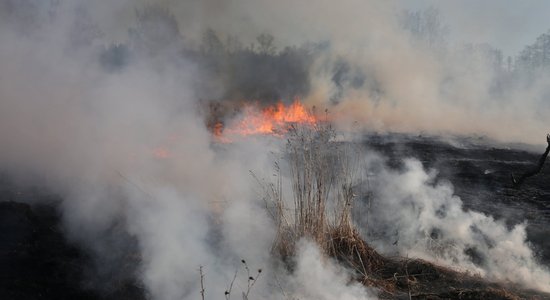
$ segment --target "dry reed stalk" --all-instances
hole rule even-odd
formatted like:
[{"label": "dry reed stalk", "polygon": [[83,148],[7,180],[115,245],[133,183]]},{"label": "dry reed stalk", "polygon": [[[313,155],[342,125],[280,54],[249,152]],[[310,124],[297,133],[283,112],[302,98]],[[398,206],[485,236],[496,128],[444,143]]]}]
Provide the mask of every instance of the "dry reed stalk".
[{"label": "dry reed stalk", "polygon": [[332,232],[338,231],[341,236],[353,236],[355,231],[352,219],[352,211],[354,206],[355,188],[358,182],[361,165],[358,163],[359,149],[356,145],[336,141],[336,133],[329,123],[319,123],[314,126],[292,126],[288,133],[284,161],[289,173],[289,184],[292,194],[292,202],[288,204],[290,208],[285,207],[285,202],[282,196],[284,186],[282,181],[281,166],[275,162],[276,183],[263,184],[265,196],[266,205],[277,226],[277,237],[272,249],[284,257],[292,255],[295,243],[300,238],[305,237],[315,241],[326,253],[330,253]]}]

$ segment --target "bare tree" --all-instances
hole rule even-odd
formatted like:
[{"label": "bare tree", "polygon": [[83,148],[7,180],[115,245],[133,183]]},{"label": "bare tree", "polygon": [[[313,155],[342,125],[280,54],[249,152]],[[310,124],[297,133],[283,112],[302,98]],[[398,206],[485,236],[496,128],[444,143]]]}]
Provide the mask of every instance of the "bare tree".
[{"label": "bare tree", "polygon": [[183,38],[180,33],[178,23],[175,17],[167,9],[155,5],[151,5],[136,11],[137,23],[135,27],[129,30],[130,44],[134,50],[151,55],[156,55],[160,53],[176,52],[183,47]]},{"label": "bare tree", "polygon": [[523,183],[526,178],[533,176],[541,172],[543,166],[550,151],[550,134],[547,134],[547,141],[548,145],[545,151],[540,158],[538,164],[533,168],[529,170],[516,179],[513,174],[511,174],[512,180],[514,184],[514,186],[518,187]]},{"label": "bare tree", "polygon": [[401,25],[406,31],[410,32],[411,36],[418,41],[426,44],[429,48],[436,49],[445,46],[447,33],[448,33],[448,27],[441,21],[440,12],[435,7],[430,7],[423,11],[419,11],[413,12],[406,10],[403,12],[400,19]]},{"label": "bare tree", "polygon": [[206,30],[207,31],[203,34],[202,43],[202,49],[206,54],[217,55],[223,53],[224,49],[223,43],[221,41],[217,34],[213,29],[210,28]]},{"label": "bare tree", "polygon": [[276,51],[276,47],[273,45],[274,39],[274,37],[270,34],[261,34],[255,39],[258,41],[259,45],[259,51],[261,54],[268,55],[274,55]]}]

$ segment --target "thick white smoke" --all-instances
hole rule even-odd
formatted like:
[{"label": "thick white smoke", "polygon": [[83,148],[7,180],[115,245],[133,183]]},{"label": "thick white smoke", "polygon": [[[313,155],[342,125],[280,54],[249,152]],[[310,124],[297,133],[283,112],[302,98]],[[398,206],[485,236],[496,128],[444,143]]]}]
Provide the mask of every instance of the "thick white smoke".
[{"label": "thick white smoke", "polygon": [[357,282],[353,282],[348,273],[336,263],[330,260],[325,258],[315,244],[307,241],[300,241],[297,253],[297,265],[295,273],[291,278],[291,285],[293,288],[295,297],[299,299],[320,299],[324,300],[337,299],[347,300],[362,299],[374,299],[370,292],[366,290],[364,286]]},{"label": "thick white smoke", "polygon": [[[447,63],[410,41],[396,21],[396,6],[385,1],[346,1],[335,6],[335,1],[320,1],[315,7],[290,1],[189,1],[178,3],[163,0],[160,6],[175,16],[160,23],[136,24],[135,2],[117,0],[109,3],[0,0],[0,168],[8,174],[35,178],[63,198],[61,206],[68,236],[96,255],[99,268],[109,268],[109,256],[126,246],[135,251],[139,268],[135,273],[153,299],[198,299],[200,288],[199,266],[204,266],[207,299],[221,299],[237,269],[235,294],[248,288],[240,260],[245,258],[252,271],[264,269],[249,298],[278,300],[287,296],[303,299],[363,299],[372,295],[364,287],[350,282],[349,276],[332,261],[324,261],[315,246],[305,241],[299,245],[295,272],[289,275],[277,269],[269,255],[275,232],[249,170],[271,177],[272,163],[270,152],[279,150],[283,141],[245,140],[229,146],[215,145],[201,113],[196,85],[203,84],[196,61],[182,53],[182,44],[194,48],[206,27],[227,31],[223,34],[241,34],[244,42],[251,42],[259,33],[272,32],[283,45],[328,39],[331,45],[322,51],[309,73],[312,87],[305,101],[323,107],[331,104],[331,114],[356,113],[347,118],[375,129],[493,133],[498,138],[530,139],[530,134],[538,136],[543,129],[541,118],[532,118],[538,109],[534,102],[522,103],[517,95],[539,95],[537,88],[510,94],[506,106],[490,102],[484,86],[489,75],[483,67],[475,77],[454,77],[463,71],[460,63]],[[432,250],[425,238],[435,226],[444,233],[439,243],[452,243],[437,257],[446,263],[456,263],[495,279],[509,279],[547,291],[548,272],[538,267],[526,243],[522,224],[512,230],[480,213],[462,211],[460,203],[448,186],[428,186],[430,177],[412,161],[406,174],[381,171],[380,180],[388,186],[379,190],[381,223],[397,225],[400,253],[432,258]],[[366,75],[364,88],[344,89],[335,105],[328,102],[337,93],[329,65],[342,56]],[[99,63],[106,46],[114,41],[128,45],[134,55],[116,56],[126,48],[114,48],[114,61],[125,66],[111,70]],[[486,256],[482,265],[474,265],[463,250],[472,248]],[[502,118],[521,124],[518,128],[508,128]],[[214,82],[216,96],[225,84]],[[445,217],[437,217],[442,204]],[[134,247],[126,245],[129,240],[138,244]],[[385,215],[386,210],[399,215]],[[114,238],[104,238],[115,231]]]},{"label": "thick white smoke", "polygon": [[426,171],[418,160],[410,159],[404,161],[404,171],[393,171],[381,166],[383,162],[373,157],[370,161],[373,166],[377,164],[379,168],[373,179],[374,197],[372,201],[368,231],[372,233],[372,242],[375,247],[385,253],[397,253],[403,256],[416,257],[438,262],[462,270],[467,270],[493,280],[517,282],[531,288],[550,292],[550,269],[540,265],[527,240],[526,233],[526,224],[522,223],[510,228],[502,221],[498,221],[487,215],[474,211],[464,209],[461,199],[454,194],[452,185],[447,182],[439,182],[435,180],[436,170]]},{"label": "thick white smoke", "polygon": [[[62,3],[55,16],[49,16],[40,5],[28,14],[46,15],[36,21],[41,23],[22,32],[8,26],[0,28],[0,137],[4,146],[0,151],[0,165],[5,172],[27,178],[39,178],[41,183],[64,199],[61,204],[67,235],[96,257],[98,273],[122,268],[126,261],[116,261],[112,256],[120,249],[134,251],[129,263],[139,264],[138,270],[126,277],[136,276],[153,299],[195,299],[199,297],[200,285],[199,266],[204,267],[207,300],[222,298],[236,269],[241,269],[233,290],[237,299],[248,283],[239,261],[244,258],[251,268],[263,268],[263,274],[251,292],[250,298],[265,299],[280,299],[284,297],[277,287],[272,286],[273,274],[270,250],[274,237],[273,226],[255,189],[256,184],[250,175],[249,169],[261,173],[272,168],[268,151],[281,149],[281,141],[268,142],[251,140],[225,147],[214,144],[211,134],[205,126],[193,85],[196,68],[193,62],[176,54],[179,44],[159,45],[161,52],[147,53],[118,72],[107,72],[98,62],[98,52],[103,46],[96,35],[90,35],[88,40],[72,39],[71,31],[78,25],[95,31],[95,25],[78,17],[88,16],[87,7]],[[313,257],[301,256],[299,264],[311,264],[323,273],[312,279],[306,271],[279,277],[287,294],[299,293],[308,296],[312,288],[322,293],[323,281],[332,281],[331,288],[347,289],[348,281],[340,279],[343,273],[328,263],[326,272],[312,261],[300,262]],[[292,281],[298,281],[307,289],[293,292]],[[15,26],[26,21],[16,17],[15,21],[7,24]],[[348,293],[362,293],[357,286]],[[135,240],[136,246],[124,245]]]}]

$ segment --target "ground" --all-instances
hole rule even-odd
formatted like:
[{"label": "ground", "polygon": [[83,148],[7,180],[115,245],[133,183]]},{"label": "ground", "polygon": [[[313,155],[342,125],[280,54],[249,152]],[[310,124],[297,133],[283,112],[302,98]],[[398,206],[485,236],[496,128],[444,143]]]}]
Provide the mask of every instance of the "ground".
[{"label": "ground", "polygon": [[[550,265],[550,202],[550,162],[545,166],[540,174],[526,180],[521,188],[513,188],[510,176],[511,172],[520,173],[536,163],[545,146],[537,147],[497,144],[484,139],[464,138],[445,139],[434,137],[403,135],[368,135],[366,145],[388,156],[391,167],[399,168],[403,157],[416,157],[428,168],[439,169],[439,177],[451,181],[457,194],[464,202],[465,207],[492,215],[496,218],[504,220],[511,225],[528,219],[528,239],[539,254],[542,264]],[[86,271],[91,262],[90,257],[79,247],[71,243],[64,237],[54,196],[40,190],[22,190],[10,183],[9,176],[4,176],[0,183],[0,277],[0,293],[4,299],[141,299],[145,297],[142,289],[130,281],[122,283],[112,291],[100,292],[90,289],[86,282]],[[497,289],[492,293],[462,291],[451,288],[457,278],[442,269],[437,280],[445,280],[441,287],[449,286],[447,291],[434,294],[417,292],[417,298],[434,299],[479,299],[499,295]],[[420,262],[400,262],[389,263],[385,271],[389,274],[406,266],[408,272],[421,274],[426,267],[433,271],[434,266]],[[403,290],[408,282],[397,279],[395,284]],[[27,203],[50,203],[45,205],[32,205]],[[502,299],[509,299],[503,294]]]}]

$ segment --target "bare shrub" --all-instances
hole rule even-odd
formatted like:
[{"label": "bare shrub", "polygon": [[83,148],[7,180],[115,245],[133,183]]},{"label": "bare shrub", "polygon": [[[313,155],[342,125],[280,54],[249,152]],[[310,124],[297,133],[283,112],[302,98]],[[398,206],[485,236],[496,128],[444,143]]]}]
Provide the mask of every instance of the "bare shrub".
[{"label": "bare shrub", "polygon": [[[284,258],[293,254],[295,242],[303,237],[309,238],[317,243],[325,253],[333,253],[334,246],[333,241],[335,233],[341,237],[356,237],[355,230],[352,219],[352,212],[356,195],[356,187],[361,178],[360,147],[350,142],[338,141],[336,132],[329,123],[319,122],[313,126],[307,125],[292,125],[287,135],[287,142],[283,157],[283,164],[278,162],[274,163],[276,176],[275,182],[263,183],[268,209],[278,228],[273,250]],[[285,188],[290,189],[292,197],[291,201],[285,201],[283,194]],[[283,185],[282,167],[288,172],[289,183]]]}]

